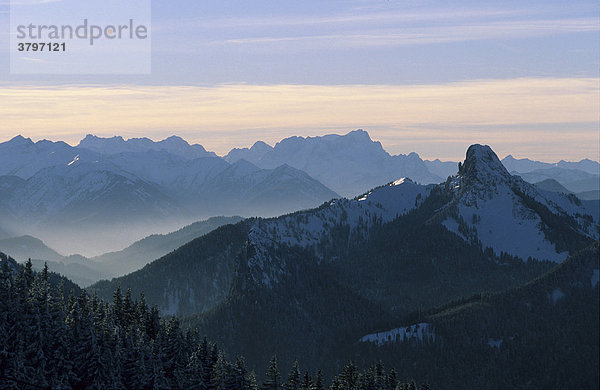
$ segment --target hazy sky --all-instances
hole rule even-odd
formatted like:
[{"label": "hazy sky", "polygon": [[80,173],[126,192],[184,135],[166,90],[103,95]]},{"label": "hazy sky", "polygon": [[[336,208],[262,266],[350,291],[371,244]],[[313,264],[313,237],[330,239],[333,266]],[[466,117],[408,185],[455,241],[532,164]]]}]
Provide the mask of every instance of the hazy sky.
[{"label": "hazy sky", "polygon": [[586,158],[599,159],[600,77],[600,7],[597,1],[457,1],[340,0],[336,1],[185,0],[152,2],[152,75],[142,76],[13,76],[8,73],[9,18],[7,1],[0,0],[0,57],[0,142],[20,133],[34,139],[62,139],[74,144],[88,132],[100,135],[146,136],[159,140],[174,133],[223,155],[233,146],[248,146],[260,138],[272,144],[287,135],[318,135],[364,128],[392,154],[415,151],[425,158],[461,159],[469,143],[488,143],[502,156],[509,154],[549,161]]}]

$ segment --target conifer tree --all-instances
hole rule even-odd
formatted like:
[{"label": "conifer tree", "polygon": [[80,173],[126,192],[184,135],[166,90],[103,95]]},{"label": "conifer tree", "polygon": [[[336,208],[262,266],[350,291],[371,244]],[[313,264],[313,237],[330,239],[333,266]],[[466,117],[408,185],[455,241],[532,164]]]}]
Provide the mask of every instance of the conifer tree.
[{"label": "conifer tree", "polygon": [[296,359],[289,373],[286,381],[283,387],[287,390],[299,390],[300,382],[300,374],[298,362]]},{"label": "conifer tree", "polygon": [[268,390],[280,390],[280,373],[277,364],[277,356],[273,355],[269,363],[266,374],[266,379],[263,385],[263,389]]}]

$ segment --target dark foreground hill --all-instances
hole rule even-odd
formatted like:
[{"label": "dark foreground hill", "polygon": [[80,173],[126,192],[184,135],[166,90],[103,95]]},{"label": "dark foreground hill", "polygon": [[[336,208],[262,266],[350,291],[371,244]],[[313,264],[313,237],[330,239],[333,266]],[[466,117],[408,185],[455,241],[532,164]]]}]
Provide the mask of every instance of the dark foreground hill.
[{"label": "dark foreground hill", "polygon": [[[425,379],[436,387],[448,389],[474,388],[549,389],[577,388],[582,389],[594,389],[599,387],[598,367],[599,363],[599,242],[571,257],[547,273],[520,287],[496,294],[480,294],[422,313],[415,313],[404,320],[402,327],[370,335],[350,348],[348,355],[360,361],[367,361],[372,357],[382,358],[385,363],[400,367],[401,372]],[[427,330],[428,337],[397,337],[416,324]]]}]

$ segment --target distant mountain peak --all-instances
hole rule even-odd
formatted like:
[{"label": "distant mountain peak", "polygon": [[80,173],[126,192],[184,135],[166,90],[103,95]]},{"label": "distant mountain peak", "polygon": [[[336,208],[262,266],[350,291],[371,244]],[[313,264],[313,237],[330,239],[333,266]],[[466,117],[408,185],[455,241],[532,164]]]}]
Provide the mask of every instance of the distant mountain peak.
[{"label": "distant mountain peak", "polygon": [[165,139],[165,141],[172,141],[184,143],[189,145],[189,143],[182,138],[176,135],[172,135]]},{"label": "distant mountain peak", "polygon": [[351,131],[345,135],[347,137],[360,138],[365,140],[372,141],[372,140],[368,132],[362,129],[359,129]]},{"label": "distant mountain peak", "polygon": [[[157,142],[157,144],[162,144],[172,146],[185,147],[189,147],[192,145],[184,139],[178,136],[174,135],[173,135],[161,141]],[[196,145],[201,149],[205,150],[203,146],[199,145]]]},{"label": "distant mountain peak", "polygon": [[30,138],[26,138],[19,134],[11,139],[9,142],[10,143],[14,145],[22,145],[33,144],[33,142]]},{"label": "distant mountain peak", "polygon": [[273,149],[273,147],[272,147],[263,141],[259,141],[256,141],[250,149],[251,150],[260,152],[265,151],[269,151]]}]

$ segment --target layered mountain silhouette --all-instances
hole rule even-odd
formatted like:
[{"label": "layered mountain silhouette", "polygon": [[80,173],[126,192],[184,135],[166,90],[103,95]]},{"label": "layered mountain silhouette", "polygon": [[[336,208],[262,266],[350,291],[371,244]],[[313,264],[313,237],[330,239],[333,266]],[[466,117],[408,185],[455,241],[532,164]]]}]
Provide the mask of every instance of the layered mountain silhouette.
[{"label": "layered mountain silhouette", "polygon": [[10,253],[14,259],[24,262],[31,258],[34,268],[42,270],[46,264],[50,271],[58,273],[77,283],[80,287],[86,287],[100,280],[121,276],[142,268],[148,263],[169,253],[198,237],[202,236],[221,226],[238,222],[243,219],[240,217],[213,217],[203,221],[199,221],[167,234],[154,234],[136,242],[122,250],[108,253],[90,258],[78,255],[63,256],[47,246],[44,242],[34,237],[24,236],[0,239],[0,247],[3,252]]},{"label": "layered mountain silhouette", "polygon": [[199,145],[190,145],[179,138],[172,137],[160,142],[153,142],[147,139],[124,140],[119,137],[108,139],[88,136],[75,148],[62,142],[34,141],[19,136],[0,145],[0,193],[2,197],[0,208],[3,229],[13,231],[17,235],[29,234],[40,238],[62,252],[81,252],[91,255],[121,248],[146,235],[172,230],[178,226],[215,215],[277,215],[299,209],[312,207],[339,196],[307,174],[284,164],[270,169],[262,169],[243,161],[231,164],[209,152]]}]

